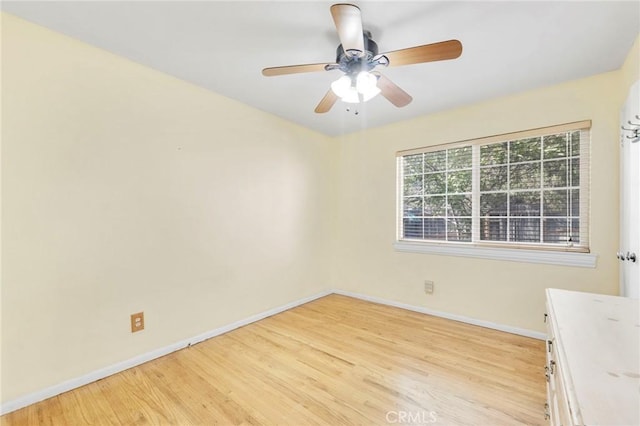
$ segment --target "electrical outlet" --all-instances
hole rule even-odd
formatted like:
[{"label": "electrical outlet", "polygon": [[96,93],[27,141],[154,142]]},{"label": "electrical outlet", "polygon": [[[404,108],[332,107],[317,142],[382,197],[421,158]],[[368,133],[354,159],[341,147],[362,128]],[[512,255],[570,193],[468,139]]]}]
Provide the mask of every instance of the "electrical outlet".
[{"label": "electrical outlet", "polygon": [[137,313],[131,314],[131,331],[132,333],[144,330],[144,314],[143,312],[139,312]]},{"label": "electrical outlet", "polygon": [[434,283],[433,281],[425,280],[424,285],[424,290],[426,294],[433,294],[434,290]]}]

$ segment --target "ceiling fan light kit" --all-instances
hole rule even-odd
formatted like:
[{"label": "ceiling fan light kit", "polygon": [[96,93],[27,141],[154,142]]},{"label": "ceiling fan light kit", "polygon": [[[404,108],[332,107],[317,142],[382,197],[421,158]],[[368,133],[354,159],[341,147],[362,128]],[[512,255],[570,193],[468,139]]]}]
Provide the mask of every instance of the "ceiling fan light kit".
[{"label": "ceiling fan light kit", "polygon": [[352,103],[366,102],[381,93],[381,91],[377,86],[377,77],[367,71],[361,71],[354,79],[353,76],[347,75],[342,76],[331,84],[331,89],[343,102]]},{"label": "ceiling fan light kit", "polygon": [[380,94],[397,107],[403,107],[411,103],[412,97],[390,80],[373,69],[379,66],[399,66],[458,58],[462,52],[462,45],[457,39],[378,54],[378,47],[371,37],[371,32],[363,30],[360,9],[353,4],[334,4],[330,9],[341,44],[337,47],[336,63],[296,65],[266,68],[262,70],[264,77],[307,72],[340,70],[345,74],[333,82],[329,90],[317,106],[315,113],[327,113],[338,99],[346,103],[357,103],[366,102]]}]

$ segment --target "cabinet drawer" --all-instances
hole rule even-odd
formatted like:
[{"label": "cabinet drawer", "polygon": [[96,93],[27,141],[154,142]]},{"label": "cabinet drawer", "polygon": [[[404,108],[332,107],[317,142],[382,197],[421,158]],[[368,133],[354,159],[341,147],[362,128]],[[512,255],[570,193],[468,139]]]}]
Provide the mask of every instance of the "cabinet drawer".
[{"label": "cabinet drawer", "polygon": [[551,382],[553,383],[554,393],[554,400],[555,404],[553,405],[556,411],[552,417],[556,422],[552,425],[561,425],[566,426],[573,425],[571,408],[562,377],[561,365],[555,363],[554,370],[551,376]]},{"label": "cabinet drawer", "polygon": [[571,408],[564,384],[563,379],[563,372],[559,361],[558,350],[558,345],[556,337],[555,326],[553,318],[547,305],[547,312],[545,315],[547,334],[546,347],[545,347],[547,363],[545,367],[545,374],[547,382],[548,413],[551,426],[569,426],[574,424],[571,415]]}]

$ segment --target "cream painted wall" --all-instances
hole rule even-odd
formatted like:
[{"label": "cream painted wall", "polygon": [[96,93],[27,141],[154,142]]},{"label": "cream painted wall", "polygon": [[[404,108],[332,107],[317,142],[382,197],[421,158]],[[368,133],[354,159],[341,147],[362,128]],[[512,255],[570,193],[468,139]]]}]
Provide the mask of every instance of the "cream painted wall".
[{"label": "cream painted wall", "polygon": [[622,76],[621,78],[622,82],[621,105],[625,102],[629,90],[634,83],[640,79],[640,34],[636,39],[628,54],[626,59],[621,69]]},{"label": "cream painted wall", "polygon": [[[543,331],[544,288],[551,287],[615,294],[618,288],[618,265],[615,256],[618,239],[618,124],[620,71],[617,71],[444,112],[344,137],[341,142],[340,163],[339,228],[340,248],[336,255],[337,268],[334,277],[339,288],[454,314],[524,329]],[[591,216],[591,248],[599,257],[596,269],[590,269],[444,256],[395,252],[392,245],[395,238],[396,205],[395,152],[402,150],[576,121],[592,119]],[[423,282],[427,279],[435,281],[435,294],[428,296],[423,291]]]},{"label": "cream painted wall", "polygon": [[[337,142],[254,109],[11,16],[2,13],[2,342],[2,403],[24,395],[327,289],[329,254],[333,227],[327,209],[335,204],[333,164]],[[133,335],[129,330],[129,314],[144,310],[147,330]]]}]

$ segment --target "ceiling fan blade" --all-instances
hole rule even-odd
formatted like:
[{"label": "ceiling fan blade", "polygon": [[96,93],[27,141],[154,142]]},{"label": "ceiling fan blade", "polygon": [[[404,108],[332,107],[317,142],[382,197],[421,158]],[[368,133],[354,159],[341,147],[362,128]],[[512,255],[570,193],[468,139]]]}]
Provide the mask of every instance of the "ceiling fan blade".
[{"label": "ceiling fan blade", "polygon": [[383,75],[379,73],[374,73],[378,78],[377,86],[380,90],[382,95],[394,105],[397,107],[403,107],[407,105],[412,101],[412,97],[407,93]]},{"label": "ceiling fan blade", "polygon": [[350,56],[362,56],[364,53],[364,44],[362,22],[360,9],[356,6],[351,4],[333,4],[330,9],[342,46],[346,54]]},{"label": "ceiling fan blade", "polygon": [[456,40],[450,40],[441,42],[409,48],[388,52],[383,54],[389,61],[389,66],[398,66],[443,60],[454,59],[460,56],[462,52],[462,45],[460,41]]},{"label": "ceiling fan blade", "polygon": [[329,111],[338,99],[337,95],[330,89],[329,90],[317,106],[314,111],[317,113],[325,113]]},{"label": "ceiling fan blade", "polygon": [[320,71],[326,71],[326,66],[330,66],[333,64],[322,63],[317,64],[310,64],[296,65],[264,68],[261,73],[265,76],[274,76],[290,74],[301,73],[315,72]]}]

